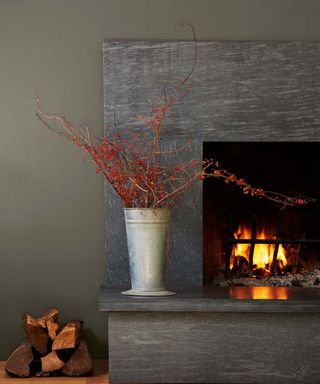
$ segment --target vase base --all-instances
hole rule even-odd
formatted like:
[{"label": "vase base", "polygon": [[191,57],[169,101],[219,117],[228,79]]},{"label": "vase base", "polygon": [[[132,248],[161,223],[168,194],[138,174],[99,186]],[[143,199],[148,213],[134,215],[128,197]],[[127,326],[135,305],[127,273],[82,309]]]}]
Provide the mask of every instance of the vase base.
[{"label": "vase base", "polygon": [[158,296],[168,296],[175,295],[176,293],[172,291],[164,290],[153,291],[141,290],[128,290],[126,291],[120,292],[125,295],[136,296]]}]

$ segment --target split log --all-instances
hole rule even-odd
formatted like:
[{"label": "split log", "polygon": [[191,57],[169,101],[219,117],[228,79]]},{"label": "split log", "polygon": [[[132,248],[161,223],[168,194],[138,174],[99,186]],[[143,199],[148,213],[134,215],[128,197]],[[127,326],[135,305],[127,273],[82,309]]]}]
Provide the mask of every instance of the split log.
[{"label": "split log", "polygon": [[47,323],[49,322],[53,323],[52,322],[56,323],[58,318],[58,311],[57,309],[52,307],[44,311],[40,317],[36,318],[28,314],[25,314],[28,320],[29,324],[31,324],[35,326],[39,326],[43,328],[47,328]]},{"label": "split log", "polygon": [[27,313],[23,317],[23,326],[27,335],[27,339],[12,353],[7,362],[5,368],[8,374],[20,377],[27,377],[32,375],[41,376],[46,376],[62,374],[69,376],[81,376],[89,373],[93,368],[92,360],[90,356],[87,344],[83,339],[83,321],[73,321],[66,324],[59,332],[58,319],[58,312],[54,307],[44,311],[40,317],[36,318]]},{"label": "split log", "polygon": [[93,370],[93,364],[88,348],[86,341],[82,340],[75,351],[72,355],[70,359],[61,370],[62,373],[68,376],[81,376],[87,374]]},{"label": "split log", "polygon": [[25,314],[23,318],[23,326],[27,335],[29,340],[34,347],[40,354],[44,355],[47,353],[48,347],[48,342],[50,338],[46,330],[42,326],[38,324],[37,319],[33,318],[30,314]]},{"label": "split log", "polygon": [[53,340],[56,338],[58,327],[57,318],[58,320],[58,310],[55,308],[50,308],[42,313],[41,317],[35,318],[26,312],[23,317],[23,325],[26,332],[30,341],[35,348],[39,352],[43,355],[47,353],[48,349],[48,343],[50,339]]},{"label": "split log", "polygon": [[41,317],[44,319],[45,323],[45,327],[48,331],[49,336],[53,341],[56,337],[59,326],[57,322],[58,318],[58,310],[55,308],[50,308],[43,313]]},{"label": "split log", "polygon": [[54,341],[52,345],[52,350],[58,350],[63,349],[74,348],[79,344],[82,334],[82,322],[80,321],[73,321],[71,322],[66,324],[57,336]]},{"label": "split log", "polygon": [[12,374],[21,377],[26,377],[30,376],[30,365],[33,360],[32,345],[27,339],[21,343],[9,357],[5,365],[5,369],[8,374]]},{"label": "split log", "polygon": [[58,356],[56,351],[53,351],[43,357],[41,357],[41,364],[42,372],[49,373],[56,371],[61,369],[65,364]]}]

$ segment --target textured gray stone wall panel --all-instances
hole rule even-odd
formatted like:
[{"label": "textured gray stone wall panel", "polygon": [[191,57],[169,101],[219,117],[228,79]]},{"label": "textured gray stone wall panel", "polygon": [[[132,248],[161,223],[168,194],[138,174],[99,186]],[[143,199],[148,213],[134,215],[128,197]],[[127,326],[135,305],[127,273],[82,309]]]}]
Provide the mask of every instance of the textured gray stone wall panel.
[{"label": "textured gray stone wall panel", "polygon": [[[178,105],[167,127],[167,134],[173,136],[200,137],[206,140],[229,140],[242,141],[267,140],[278,141],[319,139],[320,107],[320,42],[198,42],[198,61],[195,73],[189,83],[190,89],[183,102]],[[105,122],[112,119],[114,103],[116,104],[119,118],[123,125],[133,127],[137,125],[134,119],[137,112],[148,111],[150,106],[147,100],[153,100],[162,95],[162,84],[163,80],[180,81],[190,69],[193,63],[194,49],[192,42],[105,42],[104,47],[105,95]]]},{"label": "textured gray stone wall panel", "polygon": [[[198,61],[196,70],[188,85],[189,89],[182,102],[176,106],[165,127],[165,137],[172,140],[197,139],[195,158],[202,158],[201,142],[205,140],[212,141],[320,141],[320,42],[258,42],[198,42]],[[194,54],[194,42],[116,41],[104,41],[104,109],[106,126],[105,133],[110,129],[107,123],[112,121],[115,104],[118,124],[121,128],[137,130],[136,114],[150,111],[150,102],[162,96],[163,81],[167,80],[172,83],[182,80],[192,67]],[[202,188],[200,183],[186,195],[173,215],[171,253],[169,261],[168,286],[200,286],[202,282]],[[121,204],[115,196],[109,185],[105,186],[106,221],[106,284],[111,287],[129,287],[129,273]]]}]

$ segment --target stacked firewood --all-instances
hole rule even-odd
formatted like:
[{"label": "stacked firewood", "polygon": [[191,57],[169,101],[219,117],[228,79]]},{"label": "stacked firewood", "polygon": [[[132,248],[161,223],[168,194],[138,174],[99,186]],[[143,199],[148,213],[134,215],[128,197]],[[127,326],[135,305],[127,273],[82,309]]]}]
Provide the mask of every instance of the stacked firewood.
[{"label": "stacked firewood", "polygon": [[26,333],[27,337],[14,351],[7,360],[5,368],[8,374],[20,377],[60,375],[73,376],[81,376],[89,373],[93,370],[92,360],[89,353],[87,344],[83,337],[83,321],[73,321],[69,322],[63,326],[59,326],[58,321],[58,310],[54,308],[50,308],[44,312],[39,318],[35,318],[29,314],[24,314],[23,319],[23,327]]}]

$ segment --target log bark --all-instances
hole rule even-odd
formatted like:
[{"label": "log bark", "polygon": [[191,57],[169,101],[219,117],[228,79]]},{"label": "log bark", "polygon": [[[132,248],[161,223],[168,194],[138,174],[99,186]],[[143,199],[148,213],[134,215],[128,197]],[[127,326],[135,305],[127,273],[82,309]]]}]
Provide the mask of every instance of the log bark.
[{"label": "log bark", "polygon": [[21,377],[26,377],[30,376],[30,365],[33,360],[32,345],[27,339],[21,343],[9,357],[5,365],[5,369],[8,374],[12,374]]},{"label": "log bark", "polygon": [[81,340],[81,341],[74,353],[72,355],[70,359],[61,370],[62,373],[68,376],[81,376],[87,374],[93,370],[93,364],[88,348],[87,344],[85,340]]},{"label": "log bark", "polygon": [[54,341],[52,345],[52,350],[58,350],[63,349],[74,348],[79,344],[82,334],[82,322],[80,321],[73,321],[71,322],[66,324],[57,336]]},{"label": "log bark", "polygon": [[49,373],[56,371],[61,369],[65,364],[58,356],[56,351],[53,351],[43,357],[41,357],[41,362],[42,372]]}]

